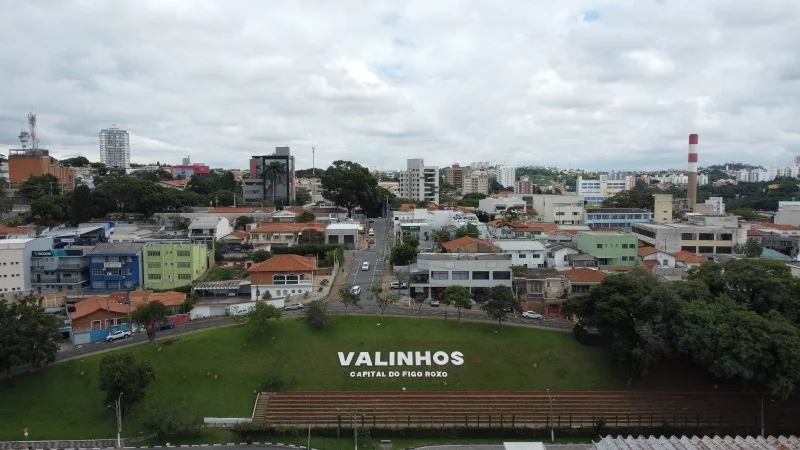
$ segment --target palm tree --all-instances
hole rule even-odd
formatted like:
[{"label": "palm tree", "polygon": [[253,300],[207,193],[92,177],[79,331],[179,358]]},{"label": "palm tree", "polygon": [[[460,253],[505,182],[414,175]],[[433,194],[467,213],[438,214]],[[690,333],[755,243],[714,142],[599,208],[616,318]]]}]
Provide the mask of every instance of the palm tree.
[{"label": "palm tree", "polygon": [[286,169],[285,165],[278,161],[272,161],[264,167],[261,172],[262,180],[264,189],[266,190],[266,184],[267,176],[271,174],[272,182],[272,201],[277,210],[276,197],[276,184],[277,176],[286,174]]}]

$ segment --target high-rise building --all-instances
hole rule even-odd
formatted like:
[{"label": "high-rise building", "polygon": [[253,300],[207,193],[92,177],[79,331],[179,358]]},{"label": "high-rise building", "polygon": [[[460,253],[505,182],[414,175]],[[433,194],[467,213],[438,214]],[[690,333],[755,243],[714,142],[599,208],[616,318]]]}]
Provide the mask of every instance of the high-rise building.
[{"label": "high-rise building", "polygon": [[593,180],[584,180],[582,176],[578,176],[576,183],[577,194],[583,196],[587,206],[600,206],[605,199],[625,190],[630,190],[635,184],[635,177],[630,176],[626,176],[624,180],[610,180],[608,175],[600,175],[599,179]]},{"label": "high-rise building", "polygon": [[422,158],[407,159],[407,170],[399,173],[400,182],[399,187],[400,197],[415,201],[431,202],[437,204],[439,203],[439,170],[438,166],[426,166]]},{"label": "high-rise building", "polygon": [[468,194],[487,194],[489,191],[489,177],[487,173],[483,171],[471,171],[468,176],[464,179],[463,186],[461,193],[465,195]]},{"label": "high-rise building", "polygon": [[513,187],[516,180],[516,168],[512,166],[502,166],[497,168],[496,173],[496,178],[498,183],[505,187]]},{"label": "high-rise building", "polygon": [[455,163],[450,167],[444,169],[444,176],[445,182],[453,186],[457,193],[463,193],[464,183],[466,179],[468,179],[471,169],[467,167],[462,167]]},{"label": "high-rise building", "polygon": [[668,223],[672,222],[673,217],[673,196],[670,194],[654,194],[654,222],[659,223]]},{"label": "high-rise building", "polygon": [[525,176],[521,180],[515,181],[514,188],[514,194],[535,194],[536,186],[530,181],[529,177]]},{"label": "high-rise building", "polygon": [[130,154],[129,133],[125,130],[117,128],[115,124],[110,128],[101,130],[99,135],[100,149],[100,160],[105,166],[123,169],[128,169],[130,166]]},{"label": "high-rise building", "polygon": [[250,179],[243,180],[243,198],[246,203],[255,204],[267,201],[274,202],[276,207],[290,206],[295,199],[295,159],[291,156],[289,147],[277,147],[272,155],[253,156],[250,161]]}]

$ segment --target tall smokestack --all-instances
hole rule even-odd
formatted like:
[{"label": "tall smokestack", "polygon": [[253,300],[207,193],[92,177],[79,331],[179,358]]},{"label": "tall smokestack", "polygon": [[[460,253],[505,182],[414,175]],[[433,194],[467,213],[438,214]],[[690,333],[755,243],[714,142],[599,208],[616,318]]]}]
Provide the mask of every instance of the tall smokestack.
[{"label": "tall smokestack", "polygon": [[697,147],[699,140],[698,134],[689,134],[688,159],[688,184],[687,195],[690,211],[694,211],[695,205],[697,201],[697,180],[698,158]]}]

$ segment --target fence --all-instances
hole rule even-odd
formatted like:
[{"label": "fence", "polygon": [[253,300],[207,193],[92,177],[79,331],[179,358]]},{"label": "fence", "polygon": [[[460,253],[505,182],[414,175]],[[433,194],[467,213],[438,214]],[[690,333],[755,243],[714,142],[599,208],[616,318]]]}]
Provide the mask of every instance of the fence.
[{"label": "fence", "polygon": [[130,324],[125,323],[120,325],[100,330],[95,330],[84,332],[78,332],[70,331],[70,340],[73,345],[81,345],[104,340],[110,333],[118,330],[127,331],[131,331]]},{"label": "fence", "polygon": [[189,322],[190,320],[189,314],[174,314],[176,315],[169,316],[167,317],[170,322],[177,326],[178,325],[183,325]]}]

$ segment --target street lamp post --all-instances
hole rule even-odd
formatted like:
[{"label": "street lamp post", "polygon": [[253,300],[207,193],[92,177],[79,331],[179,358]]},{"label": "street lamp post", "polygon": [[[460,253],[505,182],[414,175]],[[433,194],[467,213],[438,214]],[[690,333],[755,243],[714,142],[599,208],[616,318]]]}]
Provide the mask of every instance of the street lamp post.
[{"label": "street lamp post", "polygon": [[336,408],[341,412],[342,412],[351,417],[353,423],[354,433],[354,450],[358,450],[358,440],[357,423],[356,416],[357,418],[357,413],[351,413],[347,411],[340,409]]},{"label": "street lamp post", "polygon": [[116,399],[114,405],[108,405],[109,408],[113,408],[116,412],[117,426],[117,448],[122,448],[121,441],[122,417],[121,402],[121,398],[124,393],[120,393],[117,400]]},{"label": "street lamp post", "polygon": [[554,442],[554,433],[553,412],[553,406],[552,397],[551,397],[549,388],[545,390],[547,391],[547,392],[550,405],[550,420],[549,420],[551,427],[551,442]]}]

